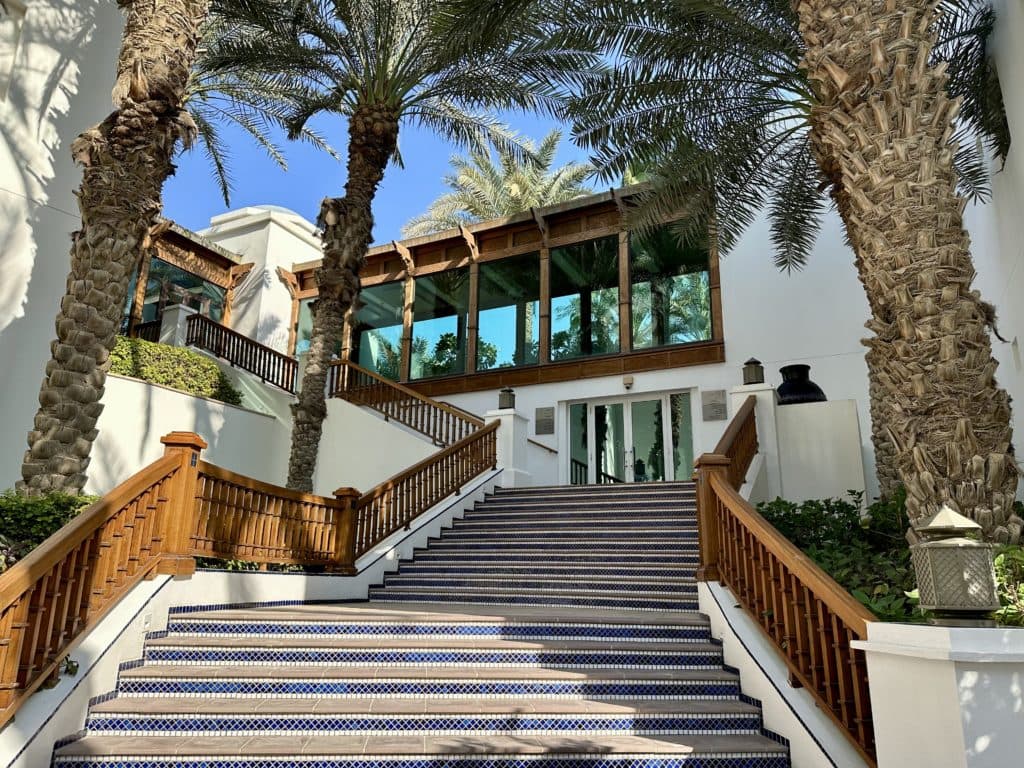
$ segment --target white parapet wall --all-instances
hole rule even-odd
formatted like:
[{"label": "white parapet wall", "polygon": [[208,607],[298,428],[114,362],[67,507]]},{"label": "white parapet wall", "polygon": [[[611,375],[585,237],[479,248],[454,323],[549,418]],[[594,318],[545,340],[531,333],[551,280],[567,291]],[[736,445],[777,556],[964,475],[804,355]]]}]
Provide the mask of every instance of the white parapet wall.
[{"label": "white parapet wall", "polygon": [[358,560],[359,573],[354,576],[228,571],[198,571],[190,579],[176,580],[164,575],[138,585],[80,640],[69,656],[80,665],[76,677],[62,676],[55,688],[38,692],[28,699],[12,722],[0,732],[0,768],[37,768],[49,765],[54,742],[83,728],[90,699],[114,691],[120,665],[140,658],[146,633],[166,629],[170,608],[235,606],[312,601],[366,600],[369,586],[381,582],[385,574],[396,569],[399,559],[410,556],[414,548],[422,546],[501,483],[501,469],[483,473],[465,486],[459,495],[450,496],[415,520],[408,531],[397,532]]},{"label": "white parapet wall", "polygon": [[1005,768],[1024,764],[1024,628],[958,628],[877,622],[868,625],[868,640],[855,643],[866,655],[879,768]]}]

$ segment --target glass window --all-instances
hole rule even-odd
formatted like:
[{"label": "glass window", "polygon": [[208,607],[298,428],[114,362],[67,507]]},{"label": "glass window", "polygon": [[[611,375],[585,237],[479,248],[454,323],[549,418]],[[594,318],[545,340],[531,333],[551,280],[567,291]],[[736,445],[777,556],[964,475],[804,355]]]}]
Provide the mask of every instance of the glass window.
[{"label": "glass window", "polygon": [[351,359],[360,366],[392,380],[398,380],[400,376],[403,323],[404,282],[390,282],[362,289],[359,298],[359,308],[355,315],[352,333],[352,344]]},{"label": "glass window", "polygon": [[539,254],[534,253],[481,264],[479,272],[477,370],[534,364],[538,362],[540,275]]},{"label": "glass window", "polygon": [[412,336],[411,365],[410,378],[417,379],[465,372],[465,364],[469,295],[469,267],[416,278]]},{"label": "glass window", "polygon": [[192,308],[218,322],[223,318],[226,294],[226,290],[178,267],[154,257],[150,261],[147,284],[142,313],[142,322],[152,322],[161,318],[164,307],[176,304],[183,304]]},{"label": "glass window", "polygon": [[630,239],[630,261],[632,285],[632,319],[633,347],[637,349],[709,340],[712,336],[709,279],[709,253],[707,247],[682,246],[668,225],[645,235],[633,234]]},{"label": "glass window", "polygon": [[26,13],[26,6],[23,0],[5,0],[0,6],[0,102],[7,98],[14,75],[15,68],[18,63],[19,47],[22,36],[24,21]]},{"label": "glass window", "polygon": [[301,354],[309,351],[313,323],[312,304],[315,300],[315,297],[299,300],[298,318],[296,323],[295,350],[295,354]]},{"label": "glass window", "polygon": [[552,249],[550,268],[551,294],[551,360],[557,360],[619,352],[618,237],[612,236],[568,246]]}]

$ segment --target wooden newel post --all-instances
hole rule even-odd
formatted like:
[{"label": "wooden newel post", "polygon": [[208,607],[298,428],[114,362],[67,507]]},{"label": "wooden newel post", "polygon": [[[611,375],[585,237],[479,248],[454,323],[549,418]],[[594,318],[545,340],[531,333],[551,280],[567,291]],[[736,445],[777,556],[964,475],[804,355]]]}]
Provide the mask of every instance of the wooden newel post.
[{"label": "wooden newel post", "polygon": [[709,481],[712,475],[720,475],[727,481],[731,461],[729,457],[717,454],[703,454],[695,461],[695,476],[697,487],[697,509],[700,563],[696,576],[699,581],[716,581],[720,579],[718,564],[720,547],[716,502]]},{"label": "wooden newel post", "polygon": [[357,489],[349,487],[343,487],[337,489],[334,493],[335,498],[344,505],[339,511],[340,516],[338,520],[332,561],[328,568],[330,572],[341,573],[352,575],[356,575],[355,562],[355,536],[356,530],[355,505],[361,494]]},{"label": "wooden newel post", "polygon": [[198,480],[198,465],[201,451],[209,446],[198,434],[191,432],[171,432],[160,439],[165,446],[165,456],[176,456],[180,462],[178,471],[169,487],[166,512],[158,522],[161,540],[161,561],[157,569],[158,573],[172,575],[177,578],[187,578],[195,572],[195,559],[191,555],[191,539],[196,527],[196,492]]}]

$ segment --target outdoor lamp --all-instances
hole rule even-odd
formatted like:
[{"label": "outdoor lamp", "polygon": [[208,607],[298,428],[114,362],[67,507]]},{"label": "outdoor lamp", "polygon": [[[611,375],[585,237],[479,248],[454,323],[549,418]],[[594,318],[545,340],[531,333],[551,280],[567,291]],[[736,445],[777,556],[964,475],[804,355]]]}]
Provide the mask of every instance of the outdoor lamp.
[{"label": "outdoor lamp", "polygon": [[506,409],[515,409],[515,395],[514,391],[510,386],[499,390],[498,403],[498,408],[503,410]]},{"label": "outdoor lamp", "polygon": [[1000,607],[996,586],[993,559],[993,545],[984,543],[970,537],[981,531],[980,525],[944,504],[937,514],[915,525],[914,529],[922,540],[911,546],[911,557],[918,585],[921,608],[934,612],[933,624],[952,626],[991,626],[995,624],[988,615]]},{"label": "outdoor lamp", "polygon": [[751,358],[743,365],[743,381],[744,385],[757,384],[764,383],[764,368],[760,361],[755,358]]}]

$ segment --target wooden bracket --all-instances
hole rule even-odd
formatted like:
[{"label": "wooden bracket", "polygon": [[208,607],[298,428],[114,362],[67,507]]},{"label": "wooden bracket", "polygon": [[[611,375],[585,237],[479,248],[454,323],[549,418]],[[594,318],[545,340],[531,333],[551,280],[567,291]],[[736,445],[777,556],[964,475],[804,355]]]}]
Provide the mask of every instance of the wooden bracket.
[{"label": "wooden bracket", "polygon": [[535,207],[531,207],[530,212],[541,233],[543,247],[548,247],[549,235],[547,225],[542,215],[537,210]]},{"label": "wooden bracket", "polygon": [[459,228],[462,237],[470,251],[471,259],[472,262],[477,262],[479,259],[479,248],[475,236],[464,225],[460,223]]},{"label": "wooden bracket", "polygon": [[394,239],[391,244],[403,262],[409,275],[413,275],[415,272],[415,264],[410,249]]}]

